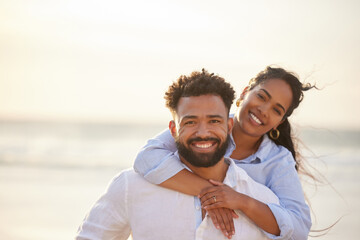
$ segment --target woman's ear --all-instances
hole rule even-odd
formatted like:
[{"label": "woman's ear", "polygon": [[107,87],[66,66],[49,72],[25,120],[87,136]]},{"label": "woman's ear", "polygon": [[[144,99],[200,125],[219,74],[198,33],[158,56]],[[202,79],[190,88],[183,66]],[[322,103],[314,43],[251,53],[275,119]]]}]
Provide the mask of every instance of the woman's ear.
[{"label": "woman's ear", "polygon": [[284,118],[276,125],[277,126],[272,129],[277,129],[279,125],[280,125],[288,118]]},{"label": "woman's ear", "polygon": [[236,106],[239,107],[241,102],[242,101],[249,90],[249,86],[248,86],[244,88],[240,96],[236,101]]},{"label": "woman's ear", "polygon": [[171,133],[171,134],[174,138],[178,135],[177,134],[176,124],[174,120],[171,120],[169,123],[169,129]]},{"label": "woman's ear", "polygon": [[228,121],[228,132],[229,134],[232,132],[233,124],[234,126],[233,118],[229,118]]},{"label": "woman's ear", "polygon": [[242,101],[249,90],[249,86],[248,86],[244,88],[238,100],[238,101]]}]

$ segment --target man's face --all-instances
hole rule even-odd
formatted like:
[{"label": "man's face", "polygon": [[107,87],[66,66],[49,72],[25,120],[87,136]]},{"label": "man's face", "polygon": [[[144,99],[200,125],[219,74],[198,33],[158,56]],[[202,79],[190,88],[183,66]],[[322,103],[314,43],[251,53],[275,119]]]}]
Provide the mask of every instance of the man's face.
[{"label": "man's face", "polygon": [[172,134],[177,144],[179,154],[183,161],[197,167],[208,167],[213,166],[223,158],[228,145],[228,135],[232,127],[232,119],[228,119],[228,111],[221,97],[213,95],[201,95],[203,96],[189,97],[183,97],[179,100],[176,113],[174,117],[174,121],[171,121],[169,126]]}]

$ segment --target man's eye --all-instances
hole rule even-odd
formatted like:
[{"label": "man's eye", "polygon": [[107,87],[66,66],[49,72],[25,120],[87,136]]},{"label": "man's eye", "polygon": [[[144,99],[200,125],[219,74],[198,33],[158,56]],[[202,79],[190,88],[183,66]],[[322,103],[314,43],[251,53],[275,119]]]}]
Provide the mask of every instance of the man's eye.
[{"label": "man's eye", "polygon": [[210,123],[219,123],[221,121],[217,120],[210,120]]},{"label": "man's eye", "polygon": [[185,125],[191,125],[195,123],[194,121],[188,121],[183,124]]}]

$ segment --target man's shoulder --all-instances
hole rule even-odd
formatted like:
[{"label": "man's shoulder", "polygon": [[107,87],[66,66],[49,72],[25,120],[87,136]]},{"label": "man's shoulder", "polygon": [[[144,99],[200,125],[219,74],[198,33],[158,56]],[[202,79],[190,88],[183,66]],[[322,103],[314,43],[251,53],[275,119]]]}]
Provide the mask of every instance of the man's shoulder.
[{"label": "man's shoulder", "polygon": [[143,185],[152,185],[152,184],[148,182],[139,174],[132,168],[128,168],[121,171],[115,176],[113,178],[110,183],[109,188],[110,188],[116,189],[121,188],[121,189],[128,188],[130,184],[131,186],[138,185],[136,186]]}]

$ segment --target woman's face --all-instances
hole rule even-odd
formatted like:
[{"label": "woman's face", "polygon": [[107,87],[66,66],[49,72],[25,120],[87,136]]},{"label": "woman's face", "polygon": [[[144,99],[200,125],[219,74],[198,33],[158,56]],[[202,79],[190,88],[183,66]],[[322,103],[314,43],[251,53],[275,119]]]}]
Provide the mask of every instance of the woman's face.
[{"label": "woman's face", "polygon": [[277,127],[281,122],[284,116],[291,104],[292,100],[292,92],[290,86],[283,80],[275,78],[273,79],[269,79],[253,88],[252,90],[246,92],[240,100],[240,104],[237,113],[235,114],[236,122],[234,127],[239,127],[246,134],[255,137],[260,137],[270,130]]}]

